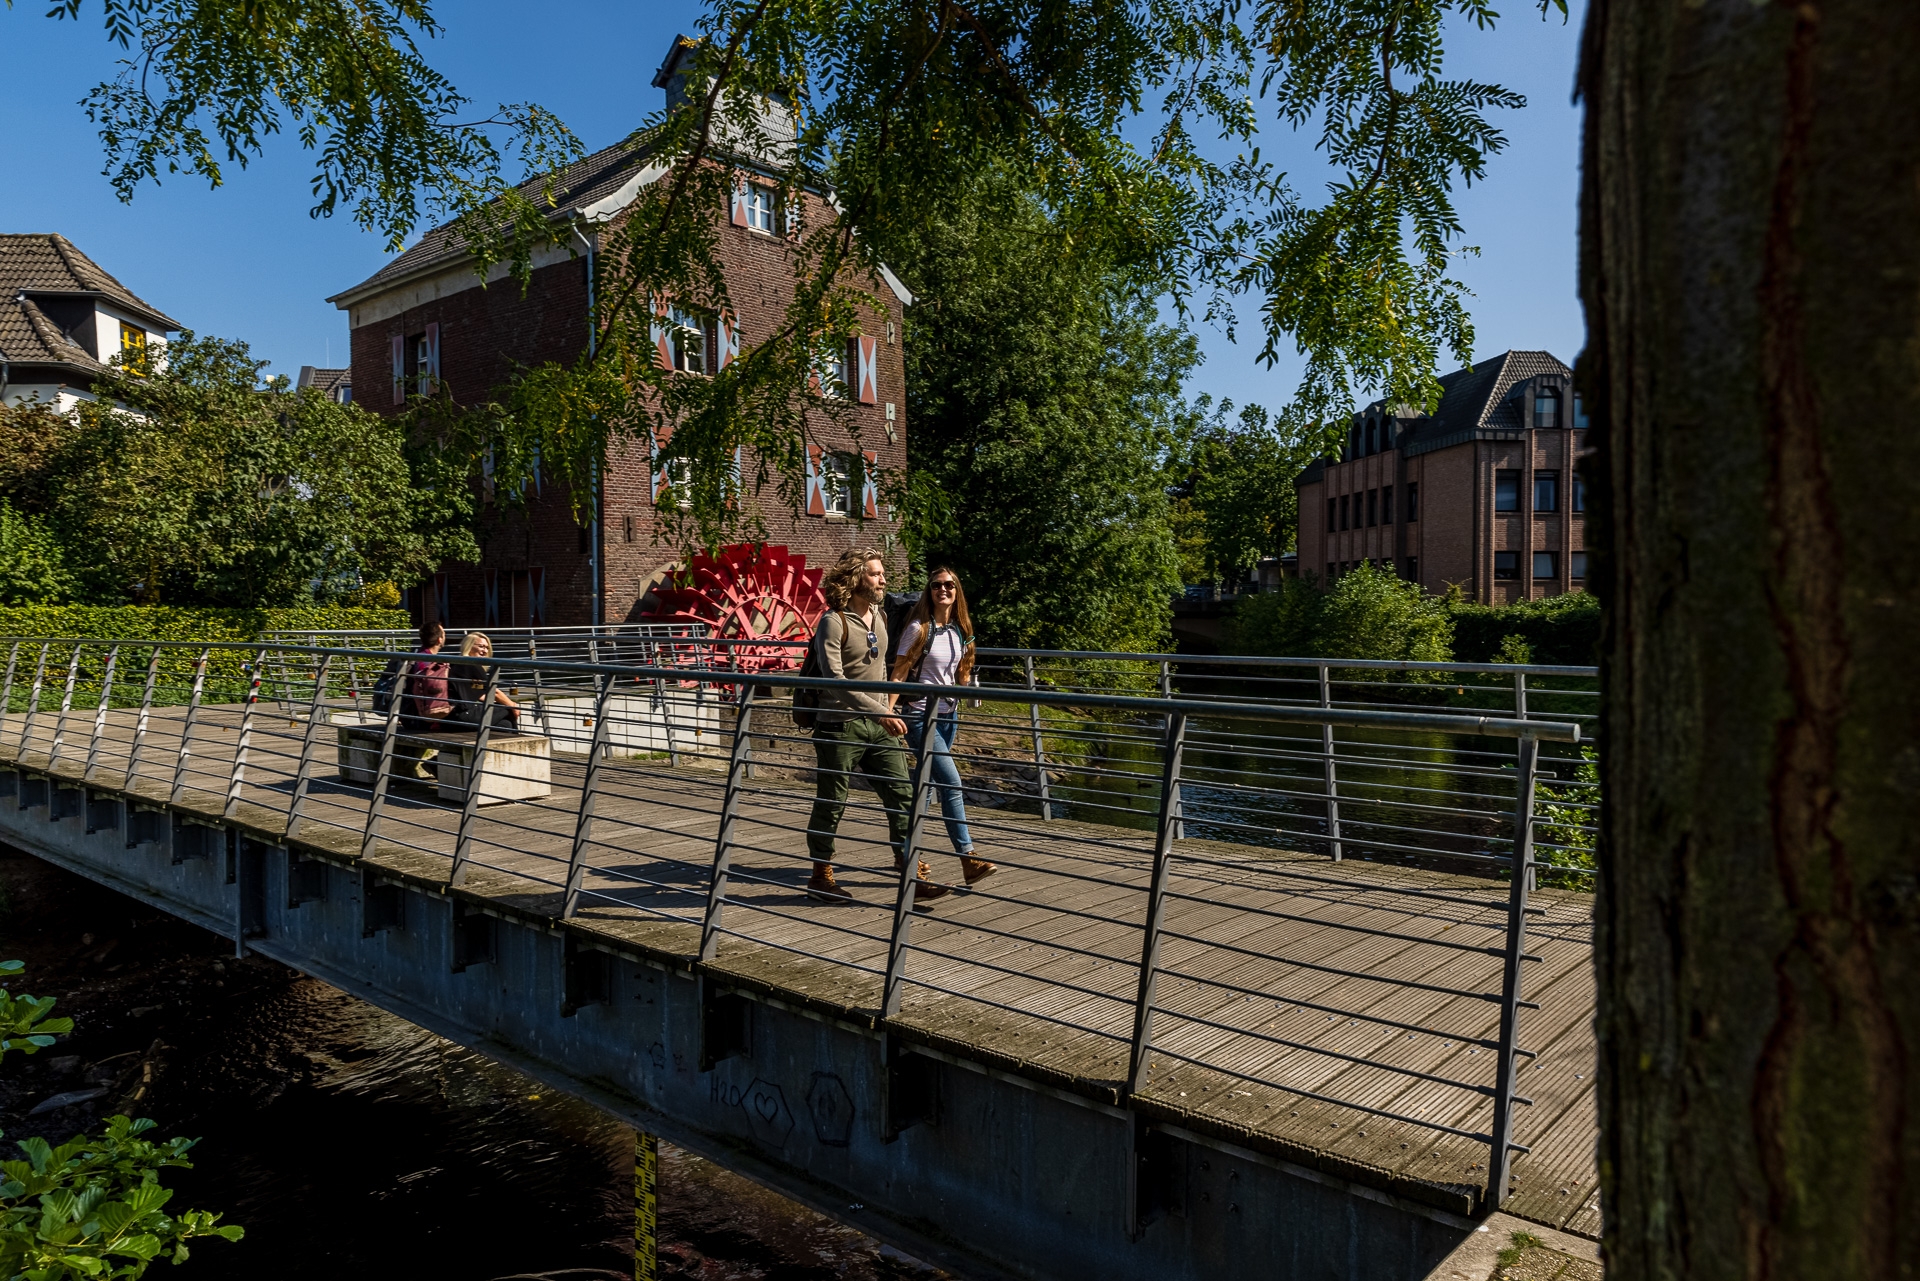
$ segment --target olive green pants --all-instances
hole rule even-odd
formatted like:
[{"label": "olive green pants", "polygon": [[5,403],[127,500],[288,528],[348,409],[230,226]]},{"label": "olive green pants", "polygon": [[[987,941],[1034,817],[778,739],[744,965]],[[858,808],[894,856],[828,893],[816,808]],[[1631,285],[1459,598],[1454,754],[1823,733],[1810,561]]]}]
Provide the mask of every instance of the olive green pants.
[{"label": "olive green pants", "polygon": [[858,773],[871,784],[886,810],[891,844],[897,859],[904,851],[913,792],[903,740],[887,733],[877,718],[865,716],[845,721],[818,721],[812,737],[816,758],[816,798],[811,813],[806,843],[816,863],[831,863],[835,848],[835,834],[845,811],[853,774]]}]

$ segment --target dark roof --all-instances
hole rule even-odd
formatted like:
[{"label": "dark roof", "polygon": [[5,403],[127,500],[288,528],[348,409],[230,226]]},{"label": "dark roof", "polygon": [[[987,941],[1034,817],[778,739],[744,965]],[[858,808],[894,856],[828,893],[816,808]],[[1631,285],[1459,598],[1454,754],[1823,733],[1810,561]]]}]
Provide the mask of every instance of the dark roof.
[{"label": "dark roof", "polygon": [[[563,170],[552,194],[554,205],[549,220],[563,221],[582,208],[615,193],[644,167],[652,149],[646,137],[629,139],[588,156]],[[436,227],[365,281],[328,299],[337,303],[374,286],[395,281],[467,256],[468,250],[455,233],[455,223],[449,222]],[[545,199],[542,175],[520,183],[518,190],[538,200]]]},{"label": "dark roof", "polygon": [[0,358],[12,365],[49,365],[66,366],[93,373],[103,372],[106,367],[83,348],[66,337],[59,327],[30,299],[17,295],[0,297]]},{"label": "dark roof", "polygon": [[102,298],[138,316],[155,322],[158,328],[172,332],[182,326],[139,298],[57,232],[32,234],[0,234],[0,297],[11,299],[21,292]]},{"label": "dark roof", "polygon": [[1395,444],[1410,456],[1443,448],[1474,438],[1479,432],[1519,433],[1528,429],[1525,409],[1508,394],[1514,386],[1540,375],[1570,376],[1572,370],[1547,351],[1509,351],[1441,377],[1442,398],[1435,414],[1419,419]]},{"label": "dark roof", "polygon": [[330,397],[342,385],[351,386],[351,368],[334,369],[309,366],[301,366],[296,382],[296,390],[311,387]]}]

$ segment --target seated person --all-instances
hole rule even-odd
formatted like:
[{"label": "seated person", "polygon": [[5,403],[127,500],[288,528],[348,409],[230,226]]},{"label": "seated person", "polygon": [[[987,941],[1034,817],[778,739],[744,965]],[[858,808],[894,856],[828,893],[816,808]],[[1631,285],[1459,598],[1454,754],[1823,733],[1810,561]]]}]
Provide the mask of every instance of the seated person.
[{"label": "seated person", "polygon": [[[449,697],[454,709],[445,728],[477,731],[481,722],[482,702],[486,687],[488,669],[479,663],[459,663],[452,666],[448,681]],[[492,732],[519,732],[519,705],[502,689],[496,687],[493,692]],[[469,632],[463,638],[460,649],[461,657],[485,659],[492,656],[491,638],[480,632]]]}]

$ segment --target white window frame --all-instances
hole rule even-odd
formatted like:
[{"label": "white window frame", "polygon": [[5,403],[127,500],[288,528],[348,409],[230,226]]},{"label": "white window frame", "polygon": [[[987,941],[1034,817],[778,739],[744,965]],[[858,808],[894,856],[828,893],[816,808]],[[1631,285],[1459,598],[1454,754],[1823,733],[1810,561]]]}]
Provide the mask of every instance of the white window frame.
[{"label": "white window frame", "polygon": [[[674,370],[705,376],[712,374],[711,357],[715,337],[710,319],[702,313],[676,307],[671,310],[668,328],[670,356]],[[697,350],[690,344],[689,339],[697,341]]]},{"label": "white window frame", "polygon": [[770,236],[776,234],[779,205],[777,191],[772,187],[757,183],[749,183],[746,190],[745,201],[746,225],[750,230]]},{"label": "white window frame", "polygon": [[855,455],[845,452],[825,452],[821,457],[819,481],[823,513],[830,518],[851,518],[853,514],[854,488],[856,476]]}]

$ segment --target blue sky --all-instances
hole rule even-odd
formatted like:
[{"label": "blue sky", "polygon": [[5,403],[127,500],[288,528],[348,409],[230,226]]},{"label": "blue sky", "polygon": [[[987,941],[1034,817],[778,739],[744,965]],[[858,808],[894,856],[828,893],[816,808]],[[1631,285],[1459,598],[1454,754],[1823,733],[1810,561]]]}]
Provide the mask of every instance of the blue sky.
[{"label": "blue sky", "polygon": [[[346,316],[323,300],[373,273],[387,257],[382,242],[344,218],[310,219],[310,157],[284,136],[247,170],[229,165],[223,189],[179,175],[121,205],[103,176],[99,140],[77,102],[93,83],[110,75],[117,48],[107,43],[92,5],[79,23],[46,19],[41,6],[22,4],[0,13],[11,73],[0,85],[0,136],[7,137],[7,182],[0,194],[0,232],[62,232],[146,300],[203,333],[246,340],[275,373],[295,374],[301,364],[346,363]],[[1520,0],[1494,32],[1455,30],[1446,74],[1495,81],[1526,94],[1530,105],[1499,120],[1512,145],[1492,163],[1487,181],[1456,194],[1470,244],[1483,251],[1458,272],[1475,294],[1476,358],[1514,347],[1542,347],[1570,362],[1584,340],[1574,277],[1579,114],[1570,102],[1582,5],[1569,23],[1541,19],[1529,0]],[[533,10],[506,0],[471,0],[437,10],[448,32],[427,47],[428,57],[480,106],[530,99],[557,111],[590,148],[618,139],[659,100],[649,81],[675,32],[691,29],[700,7],[680,0],[639,5],[563,0]],[[1255,363],[1259,344],[1244,323],[1238,345],[1213,330],[1198,331],[1207,357],[1189,390],[1279,407],[1295,385],[1298,363],[1286,358],[1271,371]],[[1261,143],[1307,193],[1318,193],[1321,173],[1309,139],[1273,124]]]}]

